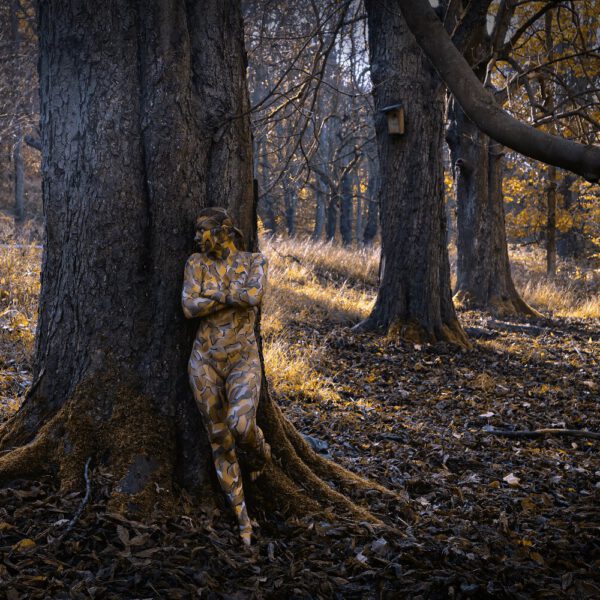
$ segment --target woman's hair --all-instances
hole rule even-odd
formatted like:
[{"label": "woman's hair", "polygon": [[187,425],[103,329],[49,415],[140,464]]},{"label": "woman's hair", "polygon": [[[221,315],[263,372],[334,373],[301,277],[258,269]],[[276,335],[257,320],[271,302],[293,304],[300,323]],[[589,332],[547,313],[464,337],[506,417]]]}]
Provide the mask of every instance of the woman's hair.
[{"label": "woman's hair", "polygon": [[231,217],[225,209],[220,207],[208,207],[200,211],[196,220],[195,227],[197,229],[201,227],[208,228],[220,228],[228,230],[232,232],[236,246],[241,250],[244,250],[244,242],[242,233],[239,229],[235,227],[234,223]]}]

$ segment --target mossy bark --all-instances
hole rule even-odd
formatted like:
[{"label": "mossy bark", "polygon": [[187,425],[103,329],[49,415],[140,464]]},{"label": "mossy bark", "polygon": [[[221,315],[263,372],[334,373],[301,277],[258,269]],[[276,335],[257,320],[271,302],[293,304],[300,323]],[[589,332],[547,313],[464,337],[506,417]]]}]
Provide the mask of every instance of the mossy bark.
[{"label": "mossy bark", "polygon": [[[104,466],[115,476],[111,502],[118,510],[133,510],[145,514],[169,506],[182,487],[210,504],[218,494],[210,448],[188,384],[186,367],[197,323],[184,319],[180,303],[183,267],[193,248],[193,223],[199,210],[210,205],[227,207],[239,225],[249,248],[256,248],[256,226],[242,22],[239,0],[210,0],[204,3],[111,1],[94,5],[93,10],[79,0],[50,0],[41,4],[39,14],[43,190],[46,230],[36,348],[34,382],[22,409],[0,428],[0,482],[55,470],[66,490],[82,485],[85,461]],[[364,519],[369,514],[326,484],[309,466],[319,462],[271,399],[264,381],[258,420],[272,447],[274,459],[256,483],[247,482],[249,495],[268,505],[301,513],[332,505]],[[355,476],[355,489],[380,488]],[[342,473],[338,466],[321,467],[321,472]]]}]

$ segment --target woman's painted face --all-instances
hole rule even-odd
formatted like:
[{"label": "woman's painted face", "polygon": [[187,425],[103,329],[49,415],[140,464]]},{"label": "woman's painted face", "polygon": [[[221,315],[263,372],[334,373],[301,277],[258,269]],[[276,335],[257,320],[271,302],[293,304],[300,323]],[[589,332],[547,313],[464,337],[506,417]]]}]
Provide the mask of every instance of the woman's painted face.
[{"label": "woman's painted face", "polygon": [[219,253],[223,250],[224,245],[229,239],[229,233],[221,226],[210,227],[209,224],[204,225],[200,224],[196,229],[195,240],[199,247],[201,252],[206,253]]}]

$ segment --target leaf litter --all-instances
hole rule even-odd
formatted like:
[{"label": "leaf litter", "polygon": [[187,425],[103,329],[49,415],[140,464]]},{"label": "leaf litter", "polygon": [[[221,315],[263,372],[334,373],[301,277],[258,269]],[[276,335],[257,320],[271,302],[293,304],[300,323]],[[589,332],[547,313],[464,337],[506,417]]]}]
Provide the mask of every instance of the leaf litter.
[{"label": "leaf litter", "polygon": [[[461,319],[477,336],[472,350],[460,351],[445,345],[410,344],[352,332],[345,323],[320,317],[287,322],[285,330],[291,346],[318,347],[312,366],[337,392],[323,397],[289,389],[275,394],[285,413],[316,450],[344,466],[400,493],[410,501],[411,518],[399,504],[372,494],[363,500],[391,528],[379,530],[367,523],[352,523],[339,515],[329,522],[320,517],[299,519],[253,511],[259,525],[257,543],[250,552],[239,544],[235,524],[223,500],[215,511],[206,513],[183,502],[180,515],[157,514],[151,523],[142,523],[108,512],[105,494],[112,476],[98,467],[91,469],[92,496],[75,527],[60,541],[84,494],[61,495],[53,478],[14,482],[0,490],[0,596],[8,599],[259,598],[419,599],[464,598],[600,598],[600,444],[583,438],[506,439],[493,435],[493,430],[533,430],[551,427],[600,431],[599,363],[600,333],[591,321],[562,318],[534,328],[517,320],[502,323],[475,312],[462,312]],[[17,362],[4,360],[23,382],[31,376],[25,351]],[[4,392],[12,402],[24,387],[15,384]]]}]

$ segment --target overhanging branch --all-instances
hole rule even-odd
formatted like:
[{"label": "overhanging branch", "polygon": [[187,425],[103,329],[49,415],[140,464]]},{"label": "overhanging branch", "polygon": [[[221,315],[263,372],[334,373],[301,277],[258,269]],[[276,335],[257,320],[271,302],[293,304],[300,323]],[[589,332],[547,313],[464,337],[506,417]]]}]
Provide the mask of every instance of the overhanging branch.
[{"label": "overhanging branch", "polygon": [[582,176],[589,181],[595,182],[600,179],[600,149],[596,146],[588,146],[569,140],[542,132],[514,118],[497,105],[490,91],[485,89],[467,62],[453,44],[446,31],[427,0],[400,0],[399,5],[406,21],[417,41],[469,118],[473,120],[482,131],[498,142],[520,153],[542,162],[566,169]]}]

